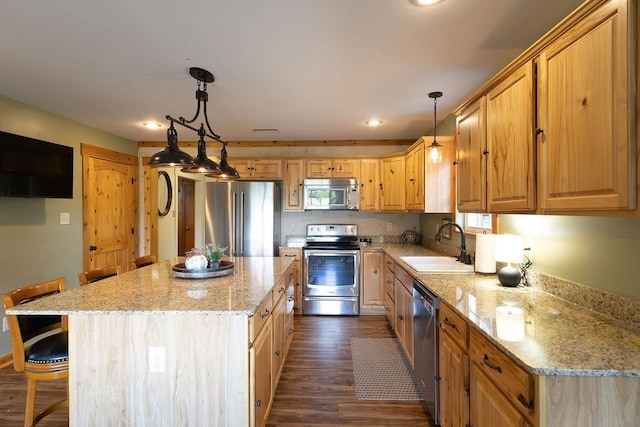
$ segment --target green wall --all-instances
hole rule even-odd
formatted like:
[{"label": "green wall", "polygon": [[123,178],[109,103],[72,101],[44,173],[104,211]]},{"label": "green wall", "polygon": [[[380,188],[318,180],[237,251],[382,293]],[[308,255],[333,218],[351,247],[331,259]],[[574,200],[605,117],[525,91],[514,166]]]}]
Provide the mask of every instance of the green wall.
[{"label": "green wall", "polygon": [[[73,147],[74,151],[74,178],[73,199],[36,199],[0,197],[0,294],[21,286],[62,276],[66,278],[68,288],[78,287],[77,273],[82,270],[82,161],[80,143],[102,147],[137,156],[137,143],[93,129],[73,121],[0,96],[0,130]],[[0,337],[0,356],[11,352],[9,332],[1,332]],[[70,225],[59,225],[59,217],[62,212],[70,213]]]}]

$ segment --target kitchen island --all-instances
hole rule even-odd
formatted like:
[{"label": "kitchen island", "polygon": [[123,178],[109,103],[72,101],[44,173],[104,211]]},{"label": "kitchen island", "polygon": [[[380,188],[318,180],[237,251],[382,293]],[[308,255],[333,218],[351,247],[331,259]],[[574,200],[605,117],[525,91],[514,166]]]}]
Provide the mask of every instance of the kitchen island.
[{"label": "kitchen island", "polygon": [[172,266],[184,260],[177,258],[155,264],[17,307],[8,312],[12,314],[68,314],[70,373],[69,377],[70,421],[71,426],[101,425],[160,426],[195,425],[253,426],[255,374],[250,355],[252,342],[258,332],[254,330],[255,317],[265,319],[274,305],[272,299],[285,286],[293,260],[286,257],[229,258],[235,265],[234,274],[210,279],[178,279],[173,277]]}]

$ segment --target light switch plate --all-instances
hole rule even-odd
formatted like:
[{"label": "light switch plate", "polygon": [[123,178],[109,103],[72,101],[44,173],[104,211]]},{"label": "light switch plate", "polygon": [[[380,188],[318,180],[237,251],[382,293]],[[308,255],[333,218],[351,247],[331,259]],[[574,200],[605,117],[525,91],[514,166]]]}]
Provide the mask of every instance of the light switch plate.
[{"label": "light switch plate", "polygon": [[149,372],[165,372],[165,347],[156,347],[152,346],[149,347],[148,358]]},{"label": "light switch plate", "polygon": [[62,225],[66,225],[70,224],[70,214],[67,212],[64,212],[60,213],[60,224]]}]

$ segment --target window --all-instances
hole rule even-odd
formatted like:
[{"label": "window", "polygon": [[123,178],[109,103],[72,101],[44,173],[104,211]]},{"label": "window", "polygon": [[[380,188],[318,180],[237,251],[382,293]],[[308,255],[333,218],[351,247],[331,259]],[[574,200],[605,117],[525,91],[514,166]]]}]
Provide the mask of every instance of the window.
[{"label": "window", "polygon": [[497,233],[497,218],[495,214],[483,213],[462,213],[458,212],[456,216],[456,222],[461,225],[467,234]]}]

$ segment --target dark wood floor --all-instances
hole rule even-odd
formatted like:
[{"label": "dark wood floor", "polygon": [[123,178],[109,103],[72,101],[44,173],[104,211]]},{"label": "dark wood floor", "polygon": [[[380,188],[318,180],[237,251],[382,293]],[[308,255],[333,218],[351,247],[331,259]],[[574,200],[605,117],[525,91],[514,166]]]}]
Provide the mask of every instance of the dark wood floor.
[{"label": "dark wood floor", "polygon": [[[419,402],[387,401],[373,401],[357,400],[355,393],[350,344],[351,337],[394,337],[384,316],[335,317],[295,316],[296,333],[278,386],[267,426],[333,426],[366,425],[379,427],[386,426],[431,426]],[[22,426],[26,391],[26,381],[21,373],[16,373],[11,366],[0,370],[0,426]],[[66,392],[64,381],[40,382],[38,387],[36,407],[43,407],[46,403],[63,398]],[[62,411],[50,415],[37,425],[43,427],[68,426],[68,411]]]},{"label": "dark wood floor", "polygon": [[352,337],[393,337],[385,316],[336,317],[329,316],[296,316],[294,337],[276,393],[268,421],[267,426],[335,426],[364,425],[380,427],[385,426],[431,426],[420,402],[394,401],[376,401],[358,400],[355,393],[350,341]]}]

